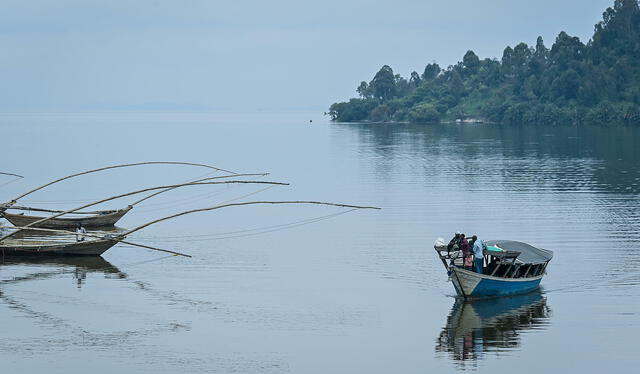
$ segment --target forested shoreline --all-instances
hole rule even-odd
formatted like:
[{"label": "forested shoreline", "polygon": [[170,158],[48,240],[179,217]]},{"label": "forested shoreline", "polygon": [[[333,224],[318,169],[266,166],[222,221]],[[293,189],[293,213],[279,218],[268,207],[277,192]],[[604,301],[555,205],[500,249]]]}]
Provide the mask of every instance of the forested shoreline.
[{"label": "forested shoreline", "polygon": [[606,9],[602,20],[596,24],[593,36],[586,44],[562,31],[550,48],[546,47],[542,37],[538,37],[534,47],[522,42],[514,47],[506,47],[500,60],[487,58],[481,59],[470,49],[457,64],[442,69],[437,63],[427,64],[422,73],[412,72],[408,79],[394,73],[391,67],[384,65],[369,82],[362,81],[356,90],[360,97],[330,105],[329,114],[334,121],[345,122],[371,121],[376,122],[399,121],[421,123],[473,119],[508,124],[619,124],[640,125],[640,10],[637,0],[615,0],[614,6]]}]

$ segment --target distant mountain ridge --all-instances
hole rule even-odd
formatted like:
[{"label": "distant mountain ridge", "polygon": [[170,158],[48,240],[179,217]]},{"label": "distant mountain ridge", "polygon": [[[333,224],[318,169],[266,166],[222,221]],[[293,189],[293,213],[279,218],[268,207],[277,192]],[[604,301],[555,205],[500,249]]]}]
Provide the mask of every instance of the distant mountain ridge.
[{"label": "distant mountain ridge", "polygon": [[586,44],[562,31],[549,50],[545,45],[539,36],[534,47],[524,43],[505,48],[501,60],[487,58],[482,60],[470,49],[457,64],[442,69],[435,63],[427,64],[422,74],[413,71],[408,79],[394,73],[391,67],[384,65],[369,82],[362,81],[356,90],[360,97],[332,104],[328,112],[332,120],[343,122],[374,121],[438,122],[442,120],[465,120],[476,119],[509,124],[576,124],[580,123],[640,125],[640,9],[637,0],[615,0],[614,5],[603,12],[603,20],[596,24],[594,34]]}]

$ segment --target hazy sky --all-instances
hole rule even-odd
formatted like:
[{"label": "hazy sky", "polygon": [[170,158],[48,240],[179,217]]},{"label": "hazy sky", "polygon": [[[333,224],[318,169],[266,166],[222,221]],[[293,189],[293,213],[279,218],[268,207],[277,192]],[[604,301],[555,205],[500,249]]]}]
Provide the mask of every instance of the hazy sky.
[{"label": "hazy sky", "polygon": [[173,1],[1,0],[0,23],[0,111],[85,111],[123,109],[204,109],[243,110],[317,108],[324,111],[332,102],[355,96],[355,88],[361,80],[369,80],[382,65],[387,64],[405,77],[413,70],[421,72],[427,62],[437,61],[443,67],[458,61],[469,48],[482,57],[500,57],[505,46],[524,41],[530,44],[541,34],[549,47],[562,29],[587,41],[605,8],[613,4],[613,0],[398,0],[390,1],[334,0],[314,1],[292,0],[250,1],[243,0]]}]

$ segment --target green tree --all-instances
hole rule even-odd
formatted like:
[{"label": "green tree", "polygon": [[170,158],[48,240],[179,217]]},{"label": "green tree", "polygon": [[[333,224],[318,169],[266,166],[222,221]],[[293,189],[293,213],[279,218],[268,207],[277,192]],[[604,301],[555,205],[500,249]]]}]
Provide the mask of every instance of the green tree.
[{"label": "green tree", "polygon": [[536,41],[536,45],[534,55],[541,58],[546,60],[548,58],[549,50],[544,44],[544,40],[543,40],[542,36],[538,36]]},{"label": "green tree", "polygon": [[480,67],[480,61],[479,57],[472,51],[470,50],[468,51],[467,51],[463,58],[463,63],[464,69],[472,75],[477,73]]},{"label": "green tree", "polygon": [[405,96],[410,92],[412,87],[411,86],[408,81],[399,74],[394,75],[395,86],[394,97],[397,96],[397,97],[401,97]]},{"label": "green tree", "polygon": [[555,79],[552,84],[552,89],[556,97],[562,97],[568,99],[572,99],[577,97],[578,91],[580,87],[580,76],[576,71],[572,69],[568,69]]},{"label": "green tree", "polygon": [[541,76],[546,67],[547,61],[549,54],[549,50],[544,44],[543,38],[540,36],[538,36],[535,49],[530,59],[528,67],[532,74],[533,74],[537,77]]},{"label": "green tree", "polygon": [[507,77],[511,77],[514,71],[513,64],[513,49],[509,46],[508,46],[503,50],[503,55],[501,61],[501,66],[503,74]]},{"label": "green tree", "polygon": [[449,83],[449,91],[454,98],[455,98],[458,102],[465,92],[464,83],[462,78],[460,74],[457,70],[453,70]]},{"label": "green tree", "polygon": [[484,59],[481,63],[481,67],[479,73],[479,77],[481,82],[485,85],[491,87],[496,87],[500,84],[502,76],[501,75],[501,66],[500,62],[494,59]]},{"label": "green tree", "polygon": [[423,103],[415,106],[410,109],[408,116],[411,122],[420,122],[425,123],[440,122],[440,115],[433,105],[428,103]]},{"label": "green tree", "polygon": [[396,79],[393,72],[392,68],[385,64],[376,74],[373,79],[369,84],[374,96],[375,97],[383,101],[389,100],[395,96],[396,90]]},{"label": "green tree", "polygon": [[526,43],[519,43],[513,50],[511,57],[511,64],[513,68],[513,72],[521,79],[522,79],[527,75],[528,71],[528,66],[533,53]]},{"label": "green tree", "polygon": [[440,67],[437,63],[433,63],[426,65],[422,77],[425,81],[429,81],[433,80],[440,74],[442,69]]},{"label": "green tree", "polygon": [[415,71],[412,71],[410,75],[409,83],[412,88],[414,88],[420,85],[421,81],[421,78],[419,74]]},{"label": "green tree", "polygon": [[572,37],[563,31],[558,36],[554,44],[551,49],[549,59],[551,65],[556,65],[561,69],[566,69],[571,62],[577,61],[581,61],[584,57],[585,46],[578,37]]},{"label": "green tree", "polygon": [[358,87],[357,90],[358,94],[363,98],[371,98],[372,96],[369,86],[366,81],[362,81]]},{"label": "green tree", "polygon": [[376,100],[366,100],[353,98],[347,102],[335,103],[331,105],[329,112],[331,119],[335,121],[348,122],[362,121],[367,119],[370,113],[377,105]]}]

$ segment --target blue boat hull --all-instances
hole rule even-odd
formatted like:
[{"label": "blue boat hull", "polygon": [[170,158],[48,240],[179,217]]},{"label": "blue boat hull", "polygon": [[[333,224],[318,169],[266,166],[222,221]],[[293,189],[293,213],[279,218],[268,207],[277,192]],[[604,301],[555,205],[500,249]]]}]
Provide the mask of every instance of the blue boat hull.
[{"label": "blue boat hull", "polygon": [[534,290],[538,288],[543,275],[532,278],[524,278],[506,279],[477,273],[467,270],[459,268],[454,268],[451,277],[452,282],[459,296],[467,298],[479,298],[486,297],[505,296],[526,293]]}]

